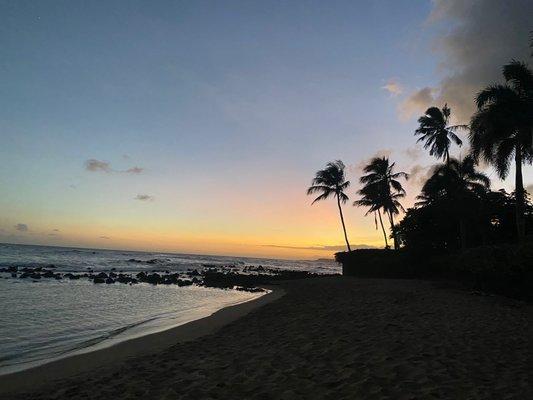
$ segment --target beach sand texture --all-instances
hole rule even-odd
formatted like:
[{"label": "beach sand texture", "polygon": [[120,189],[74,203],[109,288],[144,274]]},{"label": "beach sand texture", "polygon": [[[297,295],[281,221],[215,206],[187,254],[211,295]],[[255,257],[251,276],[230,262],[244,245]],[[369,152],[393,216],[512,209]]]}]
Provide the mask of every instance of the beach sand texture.
[{"label": "beach sand texture", "polygon": [[282,283],[284,296],[258,308],[211,334],[146,355],[141,355],[107,368],[98,368],[82,375],[34,387],[34,392],[5,395],[1,398],[33,399],[334,399],[533,399],[529,379],[532,306],[496,296],[480,296],[429,282],[405,280],[359,280],[354,278],[328,277]]}]

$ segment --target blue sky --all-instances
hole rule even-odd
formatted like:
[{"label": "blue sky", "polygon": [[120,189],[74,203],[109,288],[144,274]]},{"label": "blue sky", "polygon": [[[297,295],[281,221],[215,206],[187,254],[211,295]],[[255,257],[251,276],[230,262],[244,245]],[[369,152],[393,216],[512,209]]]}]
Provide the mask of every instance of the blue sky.
[{"label": "blue sky", "polygon": [[[304,192],[316,170],[337,157],[348,163],[355,184],[359,164],[378,152],[387,152],[404,170],[433,162],[414,147],[415,116],[401,116],[402,105],[410,91],[439,84],[442,55],[435,51],[435,40],[443,29],[427,20],[436,4],[428,1],[238,2],[165,2],[1,1],[0,6],[0,68],[2,75],[0,106],[1,161],[0,184],[4,189],[0,205],[3,235],[22,242],[266,255],[264,245],[323,246],[342,243],[334,208],[320,204],[320,212],[310,207]],[[364,244],[381,240],[363,210],[348,210],[354,242]],[[92,159],[107,163],[106,169],[87,170],[86,161]],[[311,228],[320,224],[323,217],[322,233],[309,233]],[[18,223],[28,224],[28,232],[15,231]],[[390,82],[397,93],[383,89]],[[123,172],[134,167],[140,168],[139,173]],[[144,201],[134,199],[140,194],[148,196]]]}]

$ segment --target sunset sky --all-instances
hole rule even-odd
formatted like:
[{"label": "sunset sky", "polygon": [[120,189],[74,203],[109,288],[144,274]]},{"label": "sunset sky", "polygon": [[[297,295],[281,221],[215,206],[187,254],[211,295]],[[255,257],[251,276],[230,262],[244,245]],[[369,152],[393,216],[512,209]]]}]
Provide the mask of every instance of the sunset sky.
[{"label": "sunset sky", "polygon": [[[361,245],[382,246],[382,236],[364,210],[352,207],[362,164],[376,154],[389,155],[399,168],[412,174],[405,206],[411,205],[430,166],[435,163],[415,142],[416,119],[427,106],[449,104],[457,122],[466,123],[473,110],[473,95],[483,86],[501,79],[500,66],[514,58],[532,63],[528,42],[533,4],[530,0],[503,1],[405,1],[158,1],[0,1],[0,139],[0,242],[289,258],[324,258],[345,247],[335,202],[331,201],[313,205],[305,192],[317,170],[336,158],[345,162],[352,185],[345,211],[349,238],[354,248]],[[512,179],[502,183],[489,168],[494,188],[512,189]],[[525,167],[525,186],[533,184],[533,167]],[[468,151],[454,147],[455,157]]]}]

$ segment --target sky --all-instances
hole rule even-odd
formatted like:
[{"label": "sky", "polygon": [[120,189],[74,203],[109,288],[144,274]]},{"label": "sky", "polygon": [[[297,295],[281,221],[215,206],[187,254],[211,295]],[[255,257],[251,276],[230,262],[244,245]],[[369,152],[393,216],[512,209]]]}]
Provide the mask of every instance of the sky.
[{"label": "sky", "polygon": [[[0,242],[283,258],[327,258],[345,247],[335,201],[314,204],[305,193],[316,171],[332,160],[343,159],[351,185],[345,215],[351,247],[382,246],[382,236],[363,209],[353,207],[362,165],[375,155],[388,155],[400,170],[411,173],[404,206],[411,206],[434,162],[415,141],[416,119],[428,106],[450,104],[455,122],[466,123],[474,110],[473,97],[484,85],[501,81],[501,66],[513,58],[531,62],[528,42],[533,1],[502,2],[497,0],[327,1],[0,1]],[[512,180],[501,182],[487,166],[494,188],[512,189]],[[533,167],[525,167],[525,185],[533,185]],[[453,156],[465,156],[467,147],[452,149]]]}]

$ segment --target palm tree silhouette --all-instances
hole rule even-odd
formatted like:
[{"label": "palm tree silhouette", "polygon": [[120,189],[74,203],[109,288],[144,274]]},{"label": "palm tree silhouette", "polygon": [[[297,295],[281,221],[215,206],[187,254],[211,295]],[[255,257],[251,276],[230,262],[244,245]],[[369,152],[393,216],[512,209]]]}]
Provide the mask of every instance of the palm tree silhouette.
[{"label": "palm tree silhouette", "polygon": [[[365,215],[372,213],[374,213],[375,219],[378,215],[381,228],[383,233],[385,245],[385,249],[389,249],[388,241],[381,214],[383,201],[381,199],[381,195],[376,187],[365,187],[357,192],[362,196],[361,199],[354,201],[353,205],[355,206],[368,207],[368,210]],[[377,228],[377,220],[376,222],[376,230]]]},{"label": "palm tree silhouette", "polygon": [[364,206],[371,204],[371,211],[381,210],[388,216],[394,240],[394,245],[395,249],[399,249],[399,243],[394,223],[394,215],[399,214],[400,210],[405,211],[399,200],[405,196],[405,191],[398,179],[403,178],[408,179],[408,175],[404,172],[394,172],[395,163],[390,164],[388,157],[375,157],[370,162],[363,170],[366,174],[360,178],[360,182],[365,186],[358,192],[362,197],[361,202],[356,201],[353,205]]},{"label": "palm tree silhouette", "polygon": [[418,119],[419,127],[415,132],[415,136],[419,135],[421,136],[416,142],[424,142],[424,149],[430,149],[430,155],[439,159],[441,158],[447,162],[450,158],[449,151],[452,141],[459,146],[462,146],[462,141],[455,133],[458,129],[465,128],[465,125],[448,125],[451,113],[451,109],[445,104],[442,110],[436,107],[431,107],[426,110],[425,114]]},{"label": "palm tree silhouette", "polygon": [[476,98],[478,110],[472,118],[469,137],[472,153],[476,161],[481,157],[487,162],[493,165],[501,179],[505,179],[509,173],[509,169],[514,157],[515,171],[516,221],[518,240],[522,241],[525,235],[525,193],[523,183],[522,170],[523,164],[531,164],[533,160],[533,73],[524,63],[513,61],[503,67],[503,74],[507,84],[494,84],[481,91]]},{"label": "palm tree silhouette", "polygon": [[471,204],[470,200],[481,197],[486,193],[490,186],[490,179],[484,174],[476,170],[475,165],[475,161],[473,156],[467,156],[461,161],[451,158],[447,164],[443,164],[436,166],[431,177],[427,180],[422,189],[421,195],[417,196],[418,202],[414,205],[418,207],[430,205],[444,199],[449,201],[448,206],[454,209],[459,218],[459,228],[460,242],[462,249],[466,248],[466,231],[465,218],[468,211],[468,204]]},{"label": "palm tree silhouette", "polygon": [[345,176],[345,165],[340,159],[327,164],[326,168],[317,172],[311,186],[307,189],[307,195],[318,193],[322,193],[318,197],[314,199],[313,204],[319,201],[328,199],[332,195],[336,197],[342,226],[347,247],[349,252],[351,250],[346,231],[341,204],[345,204],[349,197],[343,192],[350,186],[350,181],[346,181]]}]

